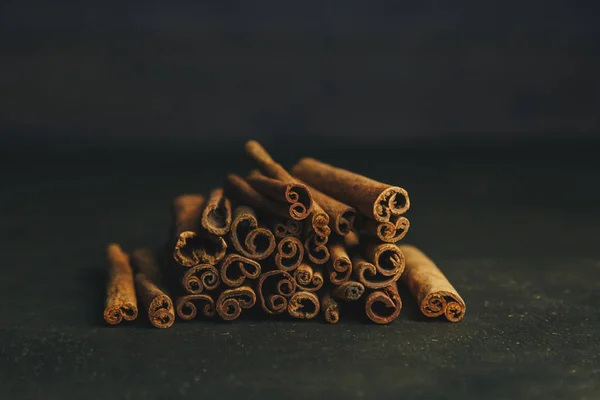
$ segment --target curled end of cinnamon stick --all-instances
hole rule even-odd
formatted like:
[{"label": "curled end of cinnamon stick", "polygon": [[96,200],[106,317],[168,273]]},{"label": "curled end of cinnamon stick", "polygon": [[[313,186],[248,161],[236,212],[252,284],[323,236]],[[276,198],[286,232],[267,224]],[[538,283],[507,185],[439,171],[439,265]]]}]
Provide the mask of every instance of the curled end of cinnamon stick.
[{"label": "curled end of cinnamon stick", "polygon": [[231,254],[226,256],[221,265],[220,271],[221,279],[228,287],[238,287],[247,279],[257,279],[261,272],[261,265],[256,261],[246,257],[236,254]]},{"label": "curled end of cinnamon stick", "polygon": [[373,215],[378,222],[385,222],[389,221],[391,217],[400,215],[406,212],[410,206],[410,200],[407,191],[401,187],[391,186],[380,193],[373,205]]},{"label": "curled end of cinnamon stick", "polygon": [[348,234],[353,231],[356,219],[357,214],[354,208],[349,207],[342,212],[337,215],[334,226],[335,230],[338,235],[344,236]]},{"label": "curled end of cinnamon stick", "polygon": [[375,291],[367,297],[365,306],[366,314],[370,320],[378,324],[386,324],[391,322],[397,318],[402,308],[402,303],[395,283],[380,290]]},{"label": "curled end of cinnamon stick", "polygon": [[344,247],[339,243],[332,243],[330,247],[330,257],[331,263],[328,265],[330,282],[335,285],[340,285],[349,280],[352,273],[352,263]]},{"label": "curled end of cinnamon stick", "polygon": [[194,294],[199,294],[205,290],[212,290],[217,288],[220,283],[220,278],[219,273],[213,265],[207,264],[201,264],[190,268],[184,275],[181,282],[183,287],[187,293]]},{"label": "curled end of cinnamon stick", "polygon": [[325,264],[330,258],[330,254],[329,250],[325,244],[327,243],[327,239],[315,234],[313,231],[305,240],[304,246],[306,253],[311,261],[316,264],[319,265]]},{"label": "curled end of cinnamon stick", "polygon": [[288,299],[296,292],[296,283],[293,277],[288,272],[277,270],[264,273],[260,276],[257,287],[258,294],[263,310],[269,314],[279,314],[285,312],[288,307]]},{"label": "curled end of cinnamon stick", "polygon": [[321,309],[324,315],[326,322],[333,324],[339,322],[339,304],[333,299],[329,293],[322,294],[320,299],[321,303]]},{"label": "curled end of cinnamon stick", "polygon": [[303,290],[311,292],[315,292],[322,288],[324,282],[323,274],[319,271],[314,271],[312,267],[306,264],[302,264],[295,270],[294,274],[294,278],[298,287]]},{"label": "curled end of cinnamon stick", "polygon": [[271,255],[275,248],[276,244],[275,238],[272,232],[265,228],[259,227],[258,221],[253,210],[248,207],[238,207],[234,213],[234,217],[231,228],[231,240],[236,250],[245,257],[255,260],[262,260]]},{"label": "curled end of cinnamon stick", "polygon": [[256,302],[256,293],[249,287],[244,286],[225,290],[219,295],[216,305],[217,312],[223,320],[230,321],[237,319],[241,315],[242,309],[247,309],[253,307]]},{"label": "curled end of cinnamon stick", "polygon": [[176,302],[176,309],[178,317],[184,320],[189,320],[194,319],[197,315],[197,307],[196,303],[204,305],[202,309],[203,313],[206,317],[212,317],[216,315],[215,303],[212,297],[206,294],[193,294],[184,296],[178,298]]},{"label": "curled end of cinnamon stick", "polygon": [[123,319],[129,321],[135,320],[138,314],[137,305],[131,302],[125,302],[127,303],[116,304],[112,304],[107,307],[104,312],[104,318],[106,322],[112,325],[119,324]]},{"label": "curled end of cinnamon stick", "polygon": [[421,303],[420,308],[423,314],[428,317],[436,317],[444,315],[447,320],[451,322],[458,322],[462,320],[466,311],[466,307],[463,301],[453,293],[449,292],[435,292],[429,294]]},{"label": "curled end of cinnamon stick", "polygon": [[133,277],[133,272],[130,263],[129,257],[121,248],[118,244],[111,243],[107,247],[108,274],[105,309],[103,315],[106,322],[112,325],[118,324],[124,319],[130,321],[136,319],[138,314],[137,301]]},{"label": "curled end of cinnamon stick", "polygon": [[347,281],[339,286],[332,289],[332,294],[335,298],[346,301],[355,301],[359,299],[363,294],[365,290],[365,286],[361,283],[356,281]]},{"label": "curled end of cinnamon stick", "polygon": [[161,329],[168,328],[172,326],[175,320],[174,306],[169,296],[163,295],[159,295],[154,298],[150,304],[148,312],[149,319],[152,325],[156,327]]},{"label": "curled end of cinnamon stick", "polygon": [[289,314],[293,317],[300,319],[312,319],[319,313],[320,309],[320,303],[318,297],[312,292],[301,291],[293,294],[289,301],[288,310]]},{"label": "curled end of cinnamon stick", "polygon": [[277,246],[277,251],[275,257],[275,263],[278,269],[288,272],[295,270],[302,262],[304,257],[304,249],[301,241],[297,238],[293,236],[288,236],[281,239]]},{"label": "curled end of cinnamon stick", "polygon": [[408,232],[410,225],[410,221],[404,215],[396,218],[395,222],[390,221],[378,223],[374,221],[367,222],[365,226],[367,230],[374,230],[377,236],[381,241],[389,243],[395,243],[403,239]]},{"label": "curled end of cinnamon stick", "polygon": [[208,234],[206,235],[200,235],[191,231],[185,231],[180,233],[177,238],[173,254],[174,259],[181,265],[185,267],[191,267],[203,262],[214,265],[224,257],[227,248],[227,244],[222,237]]}]

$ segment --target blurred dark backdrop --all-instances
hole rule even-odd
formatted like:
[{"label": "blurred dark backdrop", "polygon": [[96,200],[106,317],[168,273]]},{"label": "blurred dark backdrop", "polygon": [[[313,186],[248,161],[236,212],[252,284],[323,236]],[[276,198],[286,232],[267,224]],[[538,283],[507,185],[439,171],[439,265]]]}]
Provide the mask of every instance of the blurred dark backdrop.
[{"label": "blurred dark backdrop", "polygon": [[3,140],[76,139],[91,143],[109,141],[133,142],[220,141],[250,137],[266,139],[283,134],[294,140],[307,135],[359,142],[395,138],[493,138],[571,135],[586,136],[598,132],[600,54],[596,39],[600,32],[598,2],[534,1],[402,2],[371,3],[351,0],[334,6],[332,2],[218,2],[214,4],[173,1],[138,2],[92,1],[66,3],[7,0],[0,5],[0,130]]}]

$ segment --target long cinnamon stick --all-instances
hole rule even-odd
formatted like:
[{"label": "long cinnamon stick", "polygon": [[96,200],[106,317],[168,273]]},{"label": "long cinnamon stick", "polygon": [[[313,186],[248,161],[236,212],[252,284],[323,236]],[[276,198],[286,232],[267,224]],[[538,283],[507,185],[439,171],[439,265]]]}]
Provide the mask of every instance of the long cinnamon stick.
[{"label": "long cinnamon stick", "polygon": [[365,303],[365,308],[367,316],[370,320],[378,324],[386,324],[391,322],[397,318],[402,308],[402,302],[398,292],[397,284],[393,282],[390,286],[374,291],[367,296]]},{"label": "long cinnamon stick", "polygon": [[224,257],[227,246],[222,237],[210,234],[203,229],[201,223],[203,207],[205,203],[204,196],[191,194],[177,196],[173,202],[173,218],[174,222],[173,227],[175,242],[173,257],[179,264],[185,267],[190,267],[202,263],[207,263],[214,265]]},{"label": "long cinnamon stick", "polygon": [[274,201],[260,193],[249,184],[246,180],[235,174],[229,174],[227,177],[227,192],[241,203],[249,206],[263,212],[272,214],[289,219],[289,207],[281,202]]},{"label": "long cinnamon stick", "polygon": [[334,167],[311,158],[303,158],[292,169],[292,174],[308,184],[338,200],[355,207],[363,214],[380,222],[389,221],[392,216],[400,215],[406,212],[410,206],[410,202],[407,191],[402,188],[385,184],[347,170]]},{"label": "long cinnamon stick", "polygon": [[238,287],[224,290],[219,296],[216,305],[217,313],[223,320],[230,321],[237,319],[241,315],[242,309],[247,309],[253,307],[256,302],[256,295],[254,291],[250,286],[245,285]]},{"label": "long cinnamon stick", "polygon": [[319,269],[314,269],[310,265],[306,264],[301,264],[294,272],[294,278],[296,282],[297,287],[301,290],[311,292],[315,292],[321,289],[324,283],[324,279],[322,273]]},{"label": "long cinnamon stick", "polygon": [[276,244],[275,238],[272,232],[266,228],[260,227],[255,212],[251,208],[244,206],[240,206],[235,209],[230,234],[232,243],[237,251],[245,257],[255,260],[262,260],[268,257],[274,251]]},{"label": "long cinnamon stick", "polygon": [[197,307],[196,303],[203,304],[205,305],[202,309],[203,313],[206,317],[212,317],[216,315],[215,303],[213,298],[207,294],[204,293],[200,294],[193,294],[180,297],[176,299],[176,309],[178,317],[184,320],[190,320],[196,318],[197,314]]},{"label": "long cinnamon stick", "polygon": [[301,241],[297,238],[293,236],[288,236],[280,240],[277,246],[277,250],[275,253],[275,264],[277,268],[283,271],[290,272],[294,270],[302,263],[304,256],[304,248]]},{"label": "long cinnamon stick", "polygon": [[172,300],[163,285],[162,279],[157,262],[150,249],[146,248],[133,250],[132,256],[132,260],[137,272],[135,278],[137,292],[147,310],[150,323],[157,328],[168,328],[173,325],[175,318],[175,313]]},{"label": "long cinnamon stick", "polygon": [[246,177],[246,181],[255,189],[260,193],[270,198],[275,201],[289,203],[289,217],[295,220],[302,220],[308,217],[312,211],[313,203],[312,195],[305,185],[293,182],[285,182],[280,180],[267,177],[255,169]]},{"label": "long cinnamon stick", "polygon": [[220,278],[219,273],[213,265],[207,264],[200,264],[193,267],[190,267],[183,276],[180,283],[187,293],[192,294],[199,294],[205,290],[214,290],[220,285]]},{"label": "long cinnamon stick", "polygon": [[321,294],[320,299],[321,309],[324,315],[326,321],[333,324],[339,322],[339,305],[335,299],[331,295],[330,291],[325,291]]},{"label": "long cinnamon stick", "polygon": [[261,270],[261,265],[256,261],[238,254],[233,253],[226,256],[221,264],[220,271],[221,279],[228,287],[237,287],[243,284],[246,279],[256,279],[260,276]]},{"label": "long cinnamon stick", "polygon": [[128,255],[124,252],[118,244],[109,244],[107,248],[108,274],[106,293],[106,300],[104,314],[104,318],[106,322],[112,325],[118,324],[124,319],[128,321],[135,320],[138,314],[136,294],[134,285],[133,274]]},{"label": "long cinnamon stick", "polygon": [[224,196],[224,192],[222,188],[217,188],[212,191],[208,201],[202,213],[201,224],[206,231],[214,235],[222,236],[228,233],[230,228],[232,217],[232,213],[230,200]]},{"label": "long cinnamon stick", "polygon": [[359,281],[368,288],[375,289],[380,289],[390,285],[398,280],[404,271],[405,267],[405,258],[403,252],[399,249],[397,245],[389,243],[379,243],[376,241],[371,241],[367,243],[364,258],[359,255],[355,256],[352,261],[354,272],[353,272],[355,279]]},{"label": "long cinnamon stick", "polygon": [[352,273],[352,263],[350,258],[347,253],[346,249],[340,242],[332,242],[329,247],[330,257],[330,261],[327,265],[329,280],[333,285],[340,285],[349,280]]},{"label": "long cinnamon stick", "polygon": [[413,246],[407,245],[403,245],[399,247],[404,253],[406,260],[406,271],[402,278],[419,304],[421,312],[428,317],[436,317],[444,315],[449,322],[458,322],[463,319],[466,309],[465,302],[448,280],[431,259],[426,256],[423,252]]},{"label": "long cinnamon stick", "polygon": [[289,300],[288,308],[288,312],[292,317],[300,319],[311,319],[318,315],[320,308],[320,302],[318,297],[314,293],[305,291],[299,291],[294,293]]},{"label": "long cinnamon stick", "polygon": [[393,216],[390,221],[384,222],[379,222],[369,219],[364,221],[362,228],[366,231],[377,236],[381,241],[391,243],[396,243],[405,237],[408,232],[410,225],[410,221],[405,216]]},{"label": "long cinnamon stick", "polygon": [[359,299],[363,295],[365,288],[363,284],[357,281],[350,280],[345,282],[338,286],[332,287],[332,296],[338,300],[349,301],[355,301]]},{"label": "long cinnamon stick", "polygon": [[263,310],[269,314],[280,314],[287,310],[289,301],[288,300],[296,291],[297,287],[294,278],[287,272],[279,270],[275,270],[261,274],[257,287],[258,294]]}]

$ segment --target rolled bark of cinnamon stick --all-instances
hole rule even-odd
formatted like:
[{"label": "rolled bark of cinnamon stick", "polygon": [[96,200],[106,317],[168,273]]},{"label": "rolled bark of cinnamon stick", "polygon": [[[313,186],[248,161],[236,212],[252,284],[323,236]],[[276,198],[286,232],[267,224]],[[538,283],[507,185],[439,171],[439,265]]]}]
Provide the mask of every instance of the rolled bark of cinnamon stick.
[{"label": "rolled bark of cinnamon stick", "polygon": [[274,201],[260,193],[249,184],[246,180],[235,174],[229,174],[227,177],[227,192],[241,203],[266,213],[272,214],[289,219],[289,207],[284,203]]},{"label": "rolled bark of cinnamon stick", "polygon": [[214,235],[223,236],[229,232],[232,219],[232,213],[230,200],[224,196],[224,192],[222,188],[217,188],[212,191],[208,201],[202,213],[201,224],[206,231]]},{"label": "rolled bark of cinnamon stick", "polygon": [[369,219],[364,221],[362,228],[366,231],[377,236],[381,241],[389,243],[395,243],[403,239],[408,232],[410,225],[410,221],[405,216],[394,216],[390,221],[384,222],[379,222]]},{"label": "rolled bark of cinnamon stick", "polygon": [[275,253],[275,264],[277,268],[283,271],[290,272],[296,269],[302,263],[304,256],[304,248],[302,242],[297,238],[293,236],[288,236],[280,240],[277,246],[277,250]]},{"label": "rolled bark of cinnamon stick", "polygon": [[138,314],[136,294],[134,285],[133,272],[129,261],[129,257],[121,248],[118,244],[109,244],[107,248],[108,276],[106,294],[106,298],[104,314],[104,318],[106,322],[112,325],[118,324],[124,319],[128,321],[135,320]]},{"label": "rolled bark of cinnamon stick", "polygon": [[237,287],[242,285],[246,279],[258,279],[261,272],[261,265],[256,261],[238,254],[233,253],[226,256],[222,262],[220,268],[220,273],[221,279],[228,287]]},{"label": "rolled bark of cinnamon stick", "polygon": [[175,260],[181,265],[185,267],[190,267],[203,263],[214,265],[224,257],[226,251],[227,245],[222,237],[210,234],[203,229],[201,223],[203,207],[205,203],[204,196],[191,194],[177,196],[173,202],[173,234],[175,241],[173,256]]},{"label": "rolled bark of cinnamon stick", "polygon": [[335,299],[332,296],[329,291],[325,291],[321,294],[320,299],[321,309],[324,315],[326,322],[334,324],[339,321],[339,305]]},{"label": "rolled bark of cinnamon stick", "polygon": [[132,256],[132,260],[137,272],[135,278],[137,292],[147,310],[150,323],[157,328],[168,328],[173,325],[175,318],[175,313],[173,303],[164,286],[157,262],[150,249],[146,248],[133,250]]},{"label": "rolled bark of cinnamon stick", "polygon": [[332,287],[332,295],[334,298],[348,302],[351,301],[355,301],[361,298],[361,297],[365,291],[365,288],[363,284],[357,281],[350,280],[345,282],[338,286]]},{"label": "rolled bark of cinnamon stick", "polygon": [[466,310],[466,306],[464,301],[453,286],[439,269],[434,262],[421,251],[414,246],[406,245],[399,246],[405,255],[406,261],[406,271],[402,278],[403,282],[405,282],[413,295],[417,299],[421,312],[428,317],[436,317],[444,315],[449,322],[458,322],[463,319]]},{"label": "rolled bark of cinnamon stick", "polygon": [[338,242],[332,242],[329,247],[330,257],[330,261],[327,265],[329,280],[333,285],[340,285],[349,280],[352,274],[352,262],[344,246]]},{"label": "rolled bark of cinnamon stick", "polygon": [[398,292],[397,284],[393,282],[390,286],[374,291],[367,296],[365,303],[365,308],[367,316],[370,320],[378,324],[388,324],[397,318],[402,308],[402,302]]},{"label": "rolled bark of cinnamon stick", "polygon": [[301,290],[311,292],[315,292],[321,289],[324,283],[323,275],[320,269],[314,269],[310,265],[306,264],[301,264],[294,272],[294,278],[296,282],[297,287]]},{"label": "rolled bark of cinnamon stick", "polygon": [[204,304],[202,310],[205,317],[214,317],[216,314],[215,303],[213,298],[207,294],[203,293],[201,294],[192,294],[179,297],[176,300],[176,309],[178,317],[184,320],[190,320],[196,318],[197,314],[197,304]]},{"label": "rolled bark of cinnamon stick", "polygon": [[310,261],[318,265],[325,264],[330,258],[330,254],[329,250],[326,245],[328,240],[328,237],[322,237],[316,234],[316,232],[309,233],[304,242],[305,254],[309,257]]},{"label": "rolled bark of cinnamon stick", "polygon": [[246,177],[246,181],[257,191],[267,197],[277,202],[289,204],[289,217],[295,220],[303,220],[309,216],[313,207],[313,199],[311,193],[305,185],[293,182],[285,182],[280,180],[267,177],[255,169]]},{"label": "rolled bark of cinnamon stick", "polygon": [[288,308],[288,312],[292,317],[300,319],[311,319],[318,315],[320,308],[320,302],[318,297],[314,293],[305,291],[299,291],[294,293],[289,300]]},{"label": "rolled bark of cinnamon stick", "polygon": [[289,219],[285,220],[281,220],[272,222],[274,236],[278,239],[281,239],[285,237],[292,236],[300,238],[303,230],[302,223],[296,220]]},{"label": "rolled bark of cinnamon stick", "polygon": [[381,222],[388,222],[391,217],[405,213],[410,208],[410,202],[407,192],[402,188],[385,184],[355,173],[323,163],[311,158],[303,158],[292,169],[292,174],[308,184],[336,199],[354,207],[366,216]]},{"label": "rolled bark of cinnamon stick", "polygon": [[218,296],[216,307],[218,315],[224,320],[229,321],[235,320],[241,315],[242,309],[248,309],[254,306],[256,302],[256,295],[253,289],[247,285],[225,290]]},{"label": "rolled bark of cinnamon stick", "polygon": [[355,256],[352,261],[355,279],[359,281],[366,287],[372,289],[380,289],[390,285],[398,280],[404,271],[405,267],[405,258],[403,252],[399,249],[397,245],[389,243],[380,243],[376,241],[371,241],[366,244],[365,257],[363,258],[359,255]]},{"label": "rolled bark of cinnamon stick", "polygon": [[269,229],[259,226],[254,210],[245,206],[240,206],[235,209],[232,222],[230,236],[234,247],[242,256],[255,260],[263,260],[270,256],[274,250],[276,245],[275,237]]},{"label": "rolled bark of cinnamon stick", "polygon": [[279,270],[275,270],[266,273],[262,273],[259,279],[257,287],[258,294],[263,310],[269,314],[280,314],[286,311],[288,307],[289,299],[296,291],[297,287],[294,278],[287,272]]},{"label": "rolled bark of cinnamon stick", "polygon": [[217,269],[213,265],[207,264],[199,264],[188,269],[181,279],[181,284],[186,293],[191,294],[199,294],[206,290],[214,290],[220,285],[220,275]]}]

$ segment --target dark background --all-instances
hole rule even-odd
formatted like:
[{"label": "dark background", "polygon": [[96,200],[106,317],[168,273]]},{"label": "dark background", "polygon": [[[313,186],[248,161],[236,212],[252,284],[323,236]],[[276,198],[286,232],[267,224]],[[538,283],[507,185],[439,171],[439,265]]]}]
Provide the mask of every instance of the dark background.
[{"label": "dark background", "polygon": [[[598,3],[545,1],[385,3],[237,2],[213,5],[178,2],[78,2],[4,1],[0,6],[0,387],[0,398],[341,398],[545,398],[592,399],[600,397],[600,283],[599,94]],[[405,241],[418,245],[436,261],[467,302],[466,317],[459,325],[422,319],[411,296],[402,290],[403,310],[396,322],[384,327],[366,323],[359,309],[343,308],[340,324],[327,326],[321,319],[299,322],[245,313],[232,324],[198,319],[163,331],[152,329],[142,315],[135,323],[107,328],[102,320],[106,243],[116,240],[128,251],[138,246],[160,246],[167,237],[171,197],[184,192],[209,192],[230,172],[245,173],[252,166],[242,152],[245,139],[260,139],[277,160],[288,167],[306,154],[409,190],[411,229]]]}]

